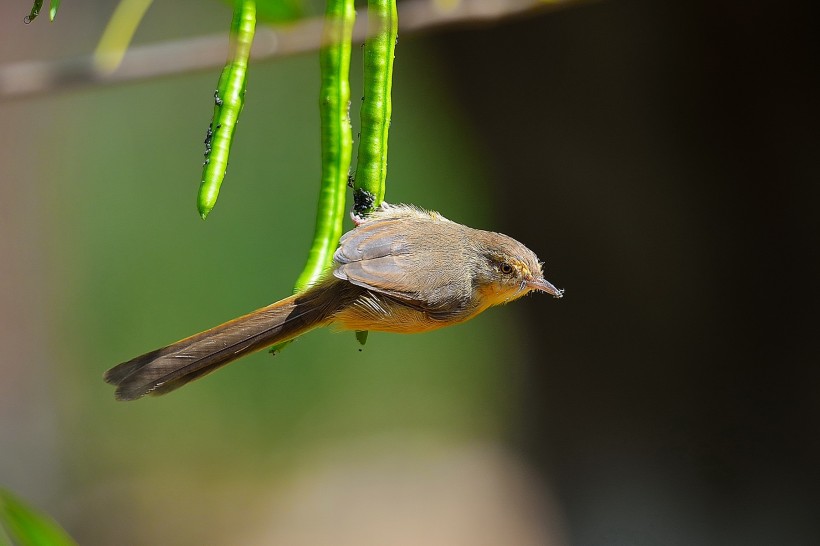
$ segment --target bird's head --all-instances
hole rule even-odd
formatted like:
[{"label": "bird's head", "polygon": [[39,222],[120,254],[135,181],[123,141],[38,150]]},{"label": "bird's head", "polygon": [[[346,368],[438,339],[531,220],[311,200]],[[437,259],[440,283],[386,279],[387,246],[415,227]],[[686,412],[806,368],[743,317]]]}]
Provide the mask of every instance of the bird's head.
[{"label": "bird's head", "polygon": [[476,293],[481,299],[481,308],[505,303],[519,298],[532,291],[546,292],[556,298],[561,298],[564,291],[557,288],[544,278],[542,264],[534,253],[521,243],[505,235],[491,232],[479,232],[473,281]]}]

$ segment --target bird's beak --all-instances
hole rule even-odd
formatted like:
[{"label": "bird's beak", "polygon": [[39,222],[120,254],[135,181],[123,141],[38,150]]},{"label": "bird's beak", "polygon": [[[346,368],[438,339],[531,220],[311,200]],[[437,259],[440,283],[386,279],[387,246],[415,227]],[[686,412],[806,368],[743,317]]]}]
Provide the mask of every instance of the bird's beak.
[{"label": "bird's beak", "polygon": [[528,280],[526,282],[527,287],[531,290],[536,290],[548,293],[557,298],[563,297],[564,290],[558,289],[544,278],[542,275]]}]

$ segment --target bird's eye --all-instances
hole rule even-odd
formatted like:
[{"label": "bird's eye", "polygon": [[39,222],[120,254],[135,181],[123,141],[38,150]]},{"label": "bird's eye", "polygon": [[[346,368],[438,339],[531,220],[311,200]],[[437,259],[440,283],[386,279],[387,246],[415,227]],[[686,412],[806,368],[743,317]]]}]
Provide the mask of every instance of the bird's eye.
[{"label": "bird's eye", "polygon": [[508,275],[512,273],[513,271],[513,266],[507,263],[501,263],[499,267],[500,272],[503,274]]}]

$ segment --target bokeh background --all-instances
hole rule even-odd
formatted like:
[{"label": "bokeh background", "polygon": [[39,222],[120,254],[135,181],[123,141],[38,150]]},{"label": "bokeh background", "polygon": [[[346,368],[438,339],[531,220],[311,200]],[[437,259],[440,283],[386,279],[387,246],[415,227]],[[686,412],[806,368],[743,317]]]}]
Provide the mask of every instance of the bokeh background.
[{"label": "bokeh background", "polygon": [[[547,278],[568,291],[562,301],[534,296],[454,328],[418,336],[373,334],[361,350],[351,334],[314,331],[276,357],[257,354],[166,397],[117,404],[100,374],[114,364],[287,295],[307,253],[319,180],[318,61],[313,54],[252,65],[247,101],[218,207],[204,223],[193,206],[217,70],[160,80],[0,103],[0,483],[55,516],[81,544],[634,545],[807,545],[820,543],[820,416],[818,358],[818,59],[808,3],[597,1],[501,23],[402,37],[397,52],[387,198],[440,210],[453,220],[511,234],[544,258]],[[21,24],[29,2],[4,2],[0,8],[0,62],[61,58],[91,52],[114,6],[108,1],[65,2],[56,23]],[[219,2],[155,2],[135,37],[138,44],[225,30],[231,10]],[[360,88],[360,61],[354,56],[353,97]]]}]

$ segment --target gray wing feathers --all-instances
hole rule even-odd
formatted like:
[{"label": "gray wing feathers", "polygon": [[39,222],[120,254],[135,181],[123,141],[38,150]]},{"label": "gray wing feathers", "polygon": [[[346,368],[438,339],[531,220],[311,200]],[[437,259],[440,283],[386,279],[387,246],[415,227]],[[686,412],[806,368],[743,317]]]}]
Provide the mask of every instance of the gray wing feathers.
[{"label": "gray wing feathers", "polygon": [[334,276],[358,286],[397,297],[413,299],[419,296],[413,288],[413,280],[407,277],[407,272],[413,269],[411,247],[406,238],[401,234],[396,234],[394,227],[385,224],[394,224],[396,220],[384,220],[366,223],[347,233],[341,238],[339,247],[333,256],[337,266],[333,272]]},{"label": "gray wing feathers", "polygon": [[[412,255],[413,246],[424,245],[425,241],[411,240],[398,226],[402,218],[376,218],[360,225],[343,236],[334,257],[335,265],[334,276],[366,289],[401,300],[413,307],[433,313],[446,315],[460,312],[464,307],[471,291],[470,283],[454,275],[450,267],[442,268],[433,264],[451,264],[461,250],[456,241],[443,241],[434,249],[426,248],[424,262]],[[415,222],[437,222],[446,221],[414,210],[406,211],[401,212],[422,216]],[[436,288],[423,295],[418,292],[419,285]]]}]

